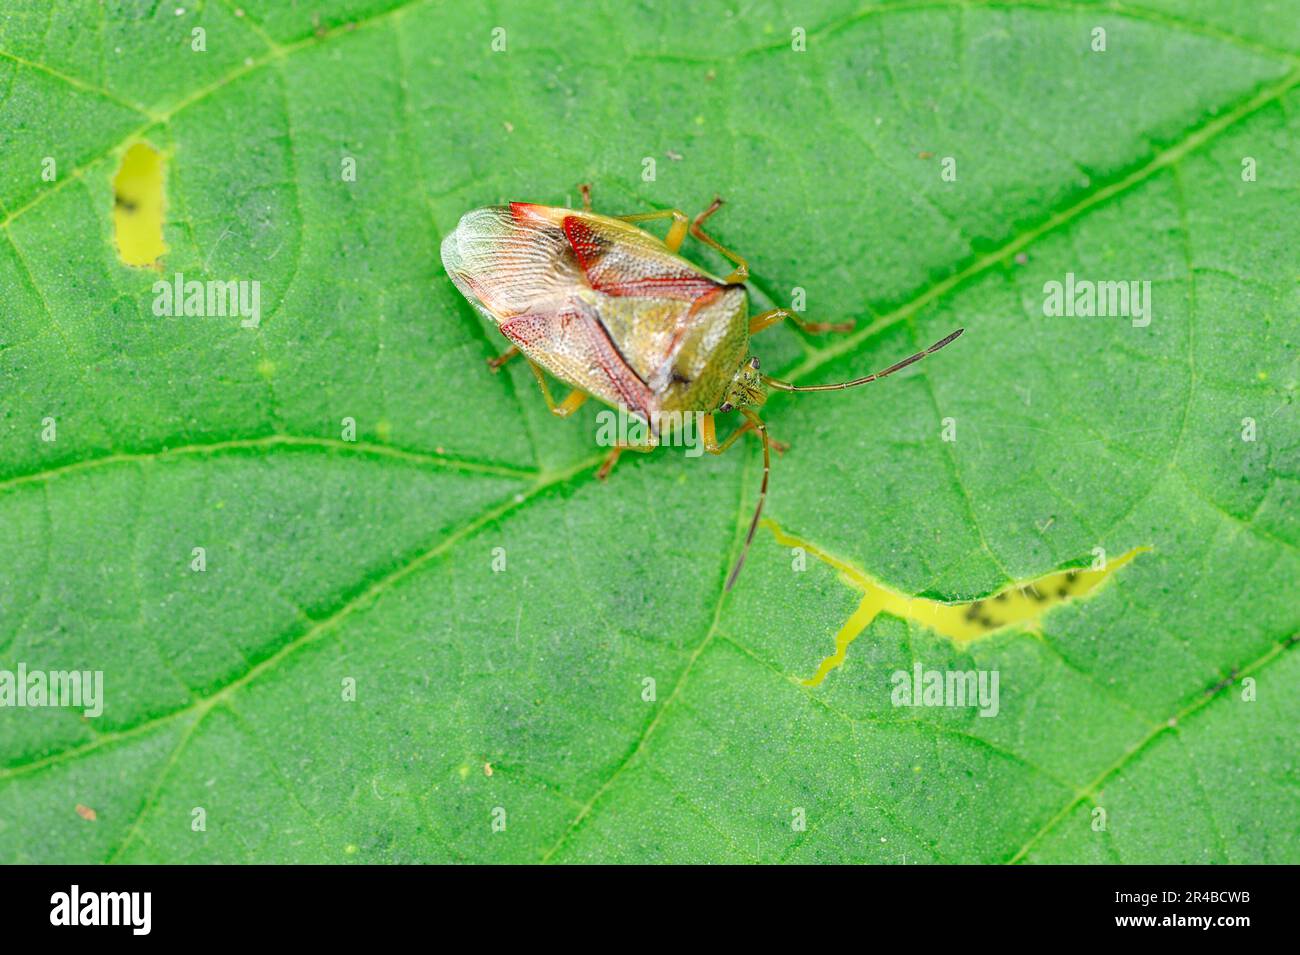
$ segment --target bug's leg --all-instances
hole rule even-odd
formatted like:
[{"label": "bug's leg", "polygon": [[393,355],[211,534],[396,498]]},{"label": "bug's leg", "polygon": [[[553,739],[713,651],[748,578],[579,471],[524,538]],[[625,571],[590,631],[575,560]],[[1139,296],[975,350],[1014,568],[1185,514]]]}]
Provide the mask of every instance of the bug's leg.
[{"label": "bug's leg", "polygon": [[584,183],[577,186],[582,198],[583,210],[588,212],[592,211],[591,188],[589,184]]},{"label": "bug's leg", "polygon": [[622,453],[629,450],[641,453],[647,453],[654,450],[657,446],[656,442],[645,444],[633,444],[617,445],[612,448],[595,475],[597,479],[602,481],[606,480]]},{"label": "bug's leg", "polygon": [[501,354],[493,358],[487,360],[488,367],[491,371],[495,372],[512,358],[520,354],[520,352],[517,346],[512,346]]},{"label": "bug's leg", "polygon": [[540,386],[545,400],[551,413],[559,417],[567,417],[580,408],[588,398],[588,394],[575,389],[561,402],[557,404],[554,400],[546,381],[542,369],[534,362],[530,360],[529,365]]},{"label": "bug's leg", "polygon": [[[718,455],[724,452],[742,435],[746,433],[753,433],[756,426],[753,421],[749,420],[738,428],[721,444],[717,443],[715,422],[713,414],[705,414],[702,427],[705,450],[712,454]],[[772,448],[779,453],[784,453],[789,448],[788,444],[771,439],[769,434],[769,438]]]},{"label": "bug's leg", "polygon": [[763,474],[757,503],[740,554],[727,579],[724,590],[731,591],[743,566],[762,514],[765,501],[767,496],[770,470],[770,456],[769,452],[770,438],[765,424],[752,410],[741,408],[742,413],[754,427],[762,443],[763,461]]},{"label": "bug's leg", "polygon": [[567,417],[580,408],[590,396],[586,393],[574,390],[560,403],[556,404],[552,401],[548,406],[552,414],[558,417]]},{"label": "bug's leg", "polygon": [[775,308],[754,316],[750,319],[749,332],[751,336],[784,319],[790,320],[806,332],[811,333],[836,332],[849,332],[854,328],[855,322],[851,320],[842,323],[808,322],[796,314],[784,308]]},{"label": "bug's leg", "polygon": [[706,451],[711,454],[718,455],[722,453],[743,434],[753,429],[753,424],[747,421],[733,432],[722,444],[718,443],[716,436],[716,428],[713,414],[705,414],[703,421],[703,438]]},{"label": "bug's leg", "polygon": [[714,239],[703,232],[701,228],[702,224],[722,206],[723,201],[720,197],[716,197],[707,209],[696,217],[690,228],[691,234],[697,239],[710,247],[734,263],[736,267],[731,274],[724,279],[725,284],[741,284],[748,278],[749,272],[746,260],[723,246]]},{"label": "bug's leg", "polygon": [[602,463],[596,474],[596,478],[601,481],[606,480],[616,463],[622,451],[621,447],[616,447],[611,450]]},{"label": "bug's leg", "polygon": [[678,251],[687,234],[690,220],[683,212],[675,208],[666,210],[615,217],[622,221],[633,223],[656,220],[671,217],[673,222],[664,241],[669,250],[674,253]]}]

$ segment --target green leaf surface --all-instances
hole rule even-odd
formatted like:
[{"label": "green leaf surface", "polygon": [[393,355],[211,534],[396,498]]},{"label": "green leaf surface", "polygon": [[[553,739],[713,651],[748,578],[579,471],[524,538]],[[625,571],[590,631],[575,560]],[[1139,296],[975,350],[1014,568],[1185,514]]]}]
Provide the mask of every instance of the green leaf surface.
[{"label": "green leaf surface", "polygon": [[[380,0],[171,4],[11,1],[0,22],[0,669],[103,670],[106,704],[98,719],[69,708],[0,708],[0,859],[11,862],[813,861],[842,862],[1300,862],[1298,745],[1300,444],[1295,405],[1300,269],[1300,21],[1290,3],[901,2],[497,4]],[[717,192],[728,200],[712,231],[751,261],[755,309],[806,292],[809,317],[858,320],[853,334],[810,337],[781,326],[754,340],[765,369],[806,384],[865,375],[964,325],[959,342],[887,382],[836,394],[773,397],[763,414],[790,450],[774,461],[768,514],[782,528],[905,593],[962,601],[1138,545],[1152,547],[1092,596],[1052,609],[1039,624],[959,645],[913,621],[880,615],[821,686],[804,686],[862,596],[821,560],[797,560],[763,528],[735,591],[722,591],[757,493],[759,452],[747,439],[721,458],[629,454],[602,486],[594,402],[568,422],[550,417],[525,366],[484,367],[506,343],[452,288],[437,256],[440,239],[469,208],[512,199],[571,205],[590,181],[599,211],[701,210]],[[165,155],[167,218],[162,272],[122,266],[113,247],[113,176],[127,147],[140,140]],[[261,282],[263,320],[154,316],[152,283],[173,276]],[[1000,711],[892,706],[890,674],[925,668],[999,671]],[[1087,279],[1151,282],[1152,322],[1043,315],[1045,282]],[[689,240],[685,253],[715,270],[722,262]]]}]

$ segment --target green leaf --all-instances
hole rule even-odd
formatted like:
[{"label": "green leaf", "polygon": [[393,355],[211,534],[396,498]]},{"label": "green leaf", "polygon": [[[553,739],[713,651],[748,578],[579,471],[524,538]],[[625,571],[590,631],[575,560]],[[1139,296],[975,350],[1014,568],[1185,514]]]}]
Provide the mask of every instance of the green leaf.
[{"label": "green leaf", "polygon": [[[67,708],[0,708],[0,860],[36,862],[651,861],[1300,862],[1297,764],[1300,453],[1295,401],[1300,265],[1300,22],[1281,5],[1153,0],[1138,8],[1063,2],[628,5],[354,2],[166,5],[11,2],[0,21],[0,669],[103,671],[103,715]],[[526,366],[484,367],[506,343],[452,288],[437,257],[440,239],[468,208],[513,199],[572,205],[587,181],[600,211],[701,210],[717,192],[728,200],[712,231],[751,262],[756,309],[806,293],[809,317],[859,322],[851,335],[808,336],[780,326],[754,340],[765,369],[801,383],[839,381],[883,367],[963,325],[965,337],[900,375],[852,392],[773,396],[763,415],[790,450],[774,460],[767,513],[782,531],[902,594],[965,602],[1107,555],[1151,547],[1091,594],[978,640],[955,642],[898,613],[873,617],[820,686],[805,686],[864,595],[825,559],[795,553],[764,525],[734,592],[722,591],[757,494],[759,452],[747,438],[722,458],[628,454],[602,486],[594,402],[568,422],[548,415]],[[128,146],[143,140],[165,157],[167,218],[161,271],[123,266],[115,249],[113,177]],[[187,279],[260,281],[262,318],[155,316],[154,282]],[[1151,320],[1044,315],[1045,283],[1085,280],[1150,282]],[[997,670],[999,711],[891,704],[892,673]],[[716,270],[722,262],[689,240],[684,252]]]}]

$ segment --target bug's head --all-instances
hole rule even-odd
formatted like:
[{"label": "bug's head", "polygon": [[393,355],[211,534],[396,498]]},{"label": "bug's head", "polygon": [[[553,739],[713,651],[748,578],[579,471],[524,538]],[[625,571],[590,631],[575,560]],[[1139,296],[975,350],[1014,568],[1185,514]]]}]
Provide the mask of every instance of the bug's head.
[{"label": "bug's head", "polygon": [[739,366],[727,388],[722,401],[717,410],[722,413],[744,408],[760,406],[766,402],[767,393],[759,370],[760,364],[758,357],[752,356]]}]

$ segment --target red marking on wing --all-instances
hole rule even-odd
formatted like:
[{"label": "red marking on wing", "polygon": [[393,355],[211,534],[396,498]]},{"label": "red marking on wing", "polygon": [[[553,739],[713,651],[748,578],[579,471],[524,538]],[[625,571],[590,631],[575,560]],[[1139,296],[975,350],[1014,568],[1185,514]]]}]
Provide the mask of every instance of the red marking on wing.
[{"label": "red marking on wing", "polygon": [[678,268],[654,263],[657,270],[649,274],[642,272],[647,258],[623,253],[616,242],[603,237],[579,216],[566,216],[563,221],[564,232],[575,255],[592,288],[612,296],[633,297],[653,297],[692,301],[719,290],[720,284],[684,266]]},{"label": "red marking on wing", "polygon": [[695,300],[689,312],[693,314],[703,307],[707,305],[721,295],[726,286],[716,284],[712,284],[709,290]]},{"label": "red marking on wing", "polygon": [[602,245],[596,234],[586,222],[575,216],[566,216],[563,221],[564,232],[583,270],[589,272],[598,265],[598,261],[602,251]]},{"label": "red marking on wing", "polygon": [[516,221],[523,221],[529,219],[546,219],[536,211],[545,208],[533,203],[515,202],[511,201],[509,204],[512,216]]},{"label": "red marking on wing", "polygon": [[546,326],[537,320],[542,316],[523,315],[512,318],[500,324],[499,330],[516,345],[524,349],[532,347],[542,341],[547,332]]},{"label": "red marking on wing", "polygon": [[[649,420],[653,396],[649,389],[616,349],[598,318],[585,312],[579,307],[570,306],[556,312],[521,315],[504,322],[499,327],[502,333],[527,353],[531,348],[557,357],[572,356],[588,369],[598,368],[622,403],[630,410]],[[553,373],[563,369],[552,368]]]}]

